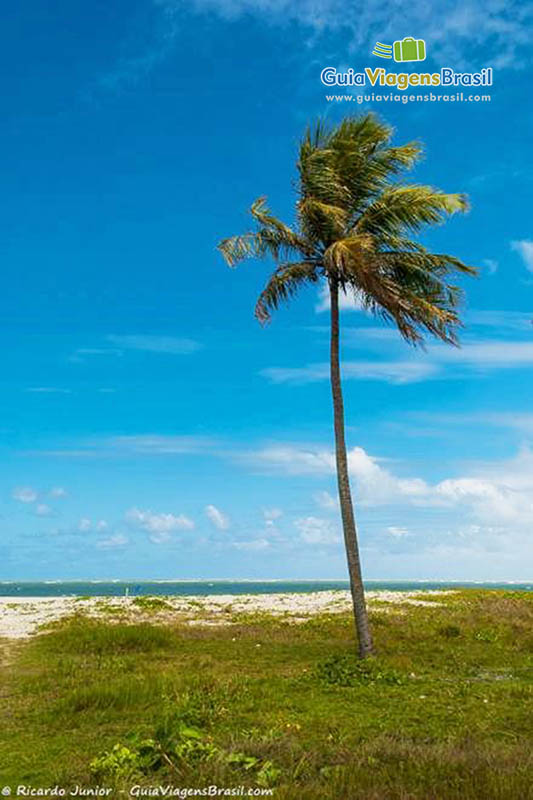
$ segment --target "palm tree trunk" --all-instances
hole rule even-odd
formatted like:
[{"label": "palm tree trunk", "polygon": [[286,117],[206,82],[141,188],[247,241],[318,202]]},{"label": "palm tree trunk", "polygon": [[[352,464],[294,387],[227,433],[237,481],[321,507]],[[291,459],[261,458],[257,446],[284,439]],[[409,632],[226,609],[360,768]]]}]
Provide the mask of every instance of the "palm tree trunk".
[{"label": "palm tree trunk", "polygon": [[336,278],[329,278],[329,284],[331,303],[331,338],[330,361],[331,384],[333,403],[337,477],[338,489],[344,536],[359,653],[360,657],[364,658],[372,654],[373,646],[364,593],[355,519],[350,486],[345,438],[344,408],[341,381],[339,351],[339,286]]}]

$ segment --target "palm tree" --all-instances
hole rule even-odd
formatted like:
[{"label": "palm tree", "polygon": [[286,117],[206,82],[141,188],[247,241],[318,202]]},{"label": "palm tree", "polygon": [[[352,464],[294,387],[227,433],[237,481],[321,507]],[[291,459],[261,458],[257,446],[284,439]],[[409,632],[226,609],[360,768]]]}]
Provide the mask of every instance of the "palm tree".
[{"label": "palm tree", "polygon": [[442,223],[451,213],[467,211],[467,198],[460,194],[448,194],[432,187],[399,182],[398,176],[419,161],[422,146],[416,142],[391,147],[392,128],[372,114],[344,119],[337,127],[329,127],[320,122],[307,130],[299,148],[296,214],[295,225],[289,226],[271,214],[263,196],[253,203],[250,211],[255,223],[254,231],[222,240],[218,247],[230,267],[249,257],[271,257],[277,265],[256,303],[255,315],[262,324],[269,322],[272,311],[306,285],[327,281],[331,308],[330,364],[338,490],[359,651],[361,657],[372,655],[373,647],[366,606],[351,491],[345,437],[344,411],[339,358],[339,294],[348,292],[367,311],[395,324],[404,340],[413,345],[423,345],[426,333],[448,343],[457,344],[456,330],[461,325],[458,310],[462,290],[447,281],[454,272],[475,274],[475,270],[451,255],[433,253],[412,238],[426,225]]}]

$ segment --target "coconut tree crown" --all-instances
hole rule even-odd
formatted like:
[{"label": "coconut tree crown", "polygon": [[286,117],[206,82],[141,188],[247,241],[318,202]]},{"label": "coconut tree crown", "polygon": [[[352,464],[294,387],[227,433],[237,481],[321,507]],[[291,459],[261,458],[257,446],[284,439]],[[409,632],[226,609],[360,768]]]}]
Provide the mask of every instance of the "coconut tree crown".
[{"label": "coconut tree crown", "polygon": [[457,312],[462,290],[448,281],[456,273],[476,274],[476,270],[450,255],[432,253],[413,238],[427,225],[442,223],[450,215],[468,210],[467,198],[461,194],[448,194],[430,186],[402,183],[398,177],[421,159],[421,145],[415,141],[396,147],[390,145],[393,129],[372,114],[348,118],[335,127],[329,127],[320,122],[306,132],[299,148],[296,215],[296,224],[291,227],[272,215],[263,196],[253,203],[250,210],[256,230],[223,240],[218,246],[230,267],[249,257],[272,257],[277,267],[257,301],[255,313],[260,322],[266,323],[282,301],[290,299],[303,285],[316,283],[325,278],[346,292],[353,294],[365,309],[396,325],[404,339],[413,344],[422,344],[426,332],[455,345],[460,320]]}]

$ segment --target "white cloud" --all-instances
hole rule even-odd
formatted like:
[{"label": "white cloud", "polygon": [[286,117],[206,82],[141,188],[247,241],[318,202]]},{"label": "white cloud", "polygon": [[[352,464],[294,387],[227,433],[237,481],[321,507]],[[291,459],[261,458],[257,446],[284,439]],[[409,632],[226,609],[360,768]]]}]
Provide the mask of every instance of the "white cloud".
[{"label": "white cloud", "polygon": [[511,242],[511,249],[514,251],[519,253],[527,269],[531,272],[533,272],[533,240],[516,240]]},{"label": "white cloud", "polygon": [[428,346],[428,353],[438,358],[441,362],[462,364],[483,369],[493,368],[502,369],[533,365],[533,341],[490,340],[486,341],[465,343],[460,349],[436,345]]},{"label": "white cloud", "polygon": [[444,480],[435,487],[437,497],[455,506],[460,505],[471,506],[477,519],[496,520],[503,522],[519,521],[526,514],[533,520],[533,504],[529,498],[525,497],[512,488],[502,485],[498,481],[494,481],[467,477],[469,478],[450,479]]},{"label": "white cloud", "polygon": [[129,451],[137,454],[156,455],[187,454],[200,452],[212,447],[215,443],[214,439],[202,436],[190,436],[186,435],[166,436],[145,434],[147,435],[122,436],[110,437],[94,444],[97,450],[99,446],[109,451]]},{"label": "white cloud", "polygon": [[512,331],[532,331],[532,326],[533,312],[523,312],[497,309],[491,310],[486,309],[482,310],[474,310],[467,311],[466,320],[469,325],[493,328],[497,329],[500,334],[503,330]]},{"label": "white cloud", "polygon": [[82,356],[91,355],[102,355],[106,356],[111,355],[122,355],[122,351],[118,349],[108,348],[78,348],[75,353]]},{"label": "white cloud", "polygon": [[[378,380],[397,385],[408,384],[438,377],[463,377],[456,367],[475,371],[481,375],[490,370],[517,369],[533,366],[533,341],[527,341],[487,339],[467,342],[458,348],[438,343],[429,344],[425,354],[413,353],[411,360],[355,361],[343,361],[342,374],[345,379]],[[300,367],[268,367],[258,373],[274,383],[305,384],[318,381],[330,380],[330,367],[328,362],[319,362]],[[506,323],[524,331],[531,323],[531,316],[524,312],[516,312]],[[497,324],[498,315],[511,312],[486,312],[491,316],[482,317],[482,312],[477,312],[477,318],[480,324]]]},{"label": "white cloud", "polygon": [[[315,38],[307,43],[309,47],[320,42],[320,34],[341,33],[348,39],[348,49],[358,54],[362,51],[368,55],[375,40],[391,42],[399,37],[399,31],[416,31],[416,36],[428,41],[428,57],[439,63],[451,63],[458,68],[479,65],[479,48],[490,46],[492,55],[490,62],[493,67],[521,68],[526,57],[530,31],[531,7],[515,0],[505,3],[500,0],[465,0],[459,5],[449,3],[438,7],[416,0],[406,5],[398,0],[370,0],[363,6],[336,0],[300,0],[296,3],[292,0],[189,0],[188,7],[199,12],[212,12],[229,21],[252,15],[261,18],[269,25],[286,26],[288,22],[294,22],[309,30]],[[156,0],[158,6],[167,12],[183,8],[182,0]]]},{"label": "white cloud", "polygon": [[[514,429],[524,434],[533,434],[533,413],[518,411],[508,411],[504,412],[486,412],[447,414],[428,414],[420,413],[415,416],[420,420],[425,421],[429,421],[440,426],[438,430],[440,434],[443,426],[455,426],[460,425],[475,426],[483,426],[488,425],[497,427]],[[421,426],[417,422],[416,429],[419,430]]]},{"label": "white cloud", "polygon": [[404,478],[396,476],[381,466],[376,458],[368,454],[363,448],[356,447],[348,452],[348,462],[350,473],[355,481],[360,502],[365,505],[377,505],[398,502],[413,501],[424,497],[428,491],[428,486],[422,478]]},{"label": "white cloud", "polygon": [[407,528],[403,527],[395,526],[388,526],[386,530],[389,534],[395,538],[402,538],[406,536],[409,536],[409,532]]},{"label": "white cloud", "polygon": [[[484,525],[531,526],[533,522],[533,451],[524,447],[515,458],[505,461],[479,465],[466,474],[446,478],[432,485],[420,477],[403,477],[382,466],[379,459],[368,454],[363,448],[355,447],[348,451],[349,470],[354,486],[354,499],[357,506],[364,508],[384,507],[389,506],[449,510],[453,509]],[[317,476],[335,473],[335,460],[333,451],[323,448],[301,448],[289,445],[276,445],[258,451],[249,458],[256,465],[287,474]],[[387,531],[392,535],[398,535],[402,528],[391,525]]]},{"label": "white cloud", "polygon": [[199,343],[191,339],[168,336],[146,335],[111,335],[106,338],[114,345],[125,350],[133,350],[157,353],[163,353],[175,355],[186,355],[195,352],[202,347]]},{"label": "white cloud", "polygon": [[524,433],[533,434],[533,413],[511,412],[501,412],[498,413],[474,415],[466,420],[470,423],[486,423],[498,426],[514,428]]},{"label": "white cloud", "polygon": [[468,509],[475,519],[485,524],[525,526],[530,527],[533,523],[533,453],[529,448],[523,447],[514,458],[501,462],[496,462],[478,466],[472,474],[442,481],[433,488],[435,496],[448,506]]},{"label": "white cloud", "polygon": [[[395,476],[381,466],[376,458],[369,455],[363,448],[355,447],[348,451],[348,461],[350,473],[356,483],[359,502],[368,505],[377,505],[401,498],[419,498],[428,492],[428,485],[420,478],[400,478]],[[316,475],[335,474],[335,456],[332,450],[319,447],[309,447],[305,448],[289,445],[272,445],[250,454],[249,458],[254,464],[289,474],[301,474]]]},{"label": "white cloud", "polygon": [[72,390],[68,389],[55,387],[29,387],[26,391],[31,393],[54,394],[70,394]]},{"label": "white cloud", "polygon": [[78,525],[78,531],[83,533],[91,531],[102,532],[107,530],[109,526],[107,521],[103,519],[98,520],[94,525],[93,522],[89,517],[84,517],[79,520]]},{"label": "white cloud", "polygon": [[106,539],[97,541],[96,544],[97,547],[105,549],[111,549],[125,546],[129,541],[125,535],[121,533],[117,533],[112,535]]},{"label": "white cloud", "polygon": [[325,491],[321,491],[315,493],[313,497],[318,506],[325,510],[336,510],[339,508],[339,504],[338,497],[333,497],[329,492]]},{"label": "white cloud", "polygon": [[281,509],[277,508],[271,508],[269,509],[263,509],[263,516],[266,526],[271,528],[275,526],[276,521],[282,517],[283,513]]},{"label": "white cloud", "polygon": [[222,530],[227,530],[230,526],[230,522],[228,517],[221,511],[213,505],[208,505],[205,509],[205,513],[208,518],[215,528]]},{"label": "white cloud", "polygon": [[148,510],[142,510],[135,508],[131,508],[126,514],[127,521],[149,533],[151,541],[155,543],[162,543],[169,540],[171,533],[177,531],[192,530],[195,526],[193,521],[183,514],[177,515],[170,513],[154,513]]},{"label": "white cloud", "polygon": [[67,492],[65,488],[61,487],[57,486],[59,487],[54,487],[50,490],[49,495],[50,497],[60,499],[58,498],[63,498],[67,496]]},{"label": "white cloud", "polygon": [[101,356],[108,357],[119,357],[123,355],[123,350],[116,348],[107,347],[105,348],[84,347],[76,349],[72,355],[67,359],[71,363],[75,363],[84,364],[87,360],[88,357],[97,357]]},{"label": "white cloud", "polygon": [[[428,359],[423,360],[403,361],[343,361],[342,366],[342,374],[345,379],[378,380],[398,385],[418,382],[434,376],[438,371],[438,366]],[[259,374],[275,383],[283,383],[304,384],[317,381],[328,380],[330,376],[330,367],[327,361],[294,368],[277,367],[265,368]]]},{"label": "white cloud", "polygon": [[[344,311],[360,311],[364,309],[359,298],[350,292],[345,292],[341,291],[339,295],[339,310]],[[314,310],[318,313],[329,311],[331,307],[330,296],[328,285],[324,283],[321,287],[318,294],[318,300]]]},{"label": "white cloud", "polygon": [[[180,16],[175,14],[175,9],[164,0],[154,0],[154,7],[161,11],[161,19],[157,25],[153,39],[142,52],[124,54],[110,70],[99,78],[94,88],[115,92],[120,92],[127,88],[133,87],[147,76],[173,52],[178,32],[184,28],[179,24]],[[143,31],[143,39],[147,37],[147,32]]]},{"label": "white cloud", "polygon": [[13,499],[17,500],[23,503],[32,503],[36,501],[38,497],[37,491],[31,487],[18,487],[13,490],[12,495]]},{"label": "white cloud", "polygon": [[[392,342],[397,343],[402,343],[399,333],[393,326],[386,327],[377,326],[343,326],[343,338],[350,340],[350,344],[361,344],[361,339],[365,339],[365,348],[368,340],[373,341],[379,344],[384,342],[388,344]],[[325,329],[329,332],[329,328]]]},{"label": "white cloud", "polygon": [[483,263],[486,268],[488,275],[494,275],[498,271],[499,265],[497,261],[493,259],[483,259]]},{"label": "white cloud", "polygon": [[231,544],[236,549],[244,551],[250,551],[250,552],[266,550],[270,547],[270,543],[267,539],[263,538],[253,539],[255,540],[241,541],[236,541]]},{"label": "white cloud", "polygon": [[43,503],[38,503],[35,508],[35,514],[38,516],[44,517],[52,515],[53,511],[47,504]]},{"label": "white cloud", "polygon": [[273,444],[256,451],[246,454],[244,459],[259,467],[273,468],[287,474],[329,474],[334,472],[335,462],[333,452],[325,448],[311,447],[307,448],[282,444]]},{"label": "white cloud", "polygon": [[212,449],[218,444],[217,440],[209,437],[199,436],[170,436],[146,434],[129,436],[114,436],[88,441],[83,441],[77,446],[68,449],[29,451],[56,457],[95,458],[103,457],[107,458],[131,453],[148,456],[157,455],[161,456],[202,452]]},{"label": "white cloud", "polygon": [[334,545],[340,542],[341,540],[338,530],[333,524],[331,520],[320,518],[313,516],[308,516],[294,520],[294,525],[298,531],[301,541],[307,544],[326,545]]}]

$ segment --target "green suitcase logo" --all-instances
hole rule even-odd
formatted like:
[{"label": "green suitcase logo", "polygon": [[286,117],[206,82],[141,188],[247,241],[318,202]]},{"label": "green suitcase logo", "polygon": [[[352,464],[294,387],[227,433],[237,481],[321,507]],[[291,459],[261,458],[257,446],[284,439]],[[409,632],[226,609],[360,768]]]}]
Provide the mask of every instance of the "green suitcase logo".
[{"label": "green suitcase logo", "polygon": [[395,41],[393,47],[394,60],[397,62],[424,61],[426,57],[426,50],[425,41],[421,39],[417,40],[411,37],[406,37],[402,40]]}]

